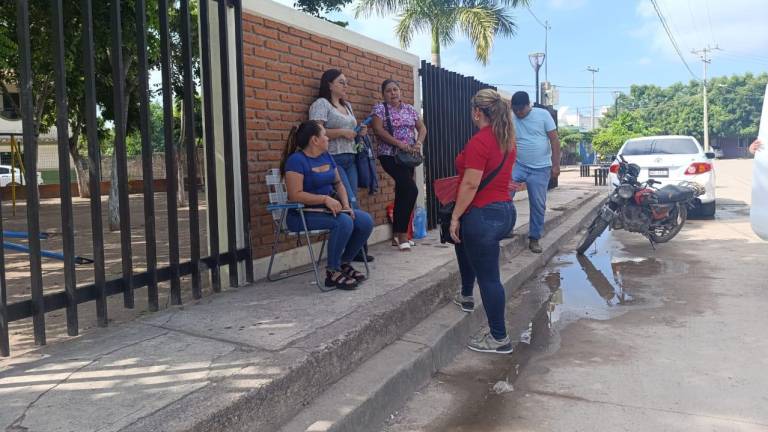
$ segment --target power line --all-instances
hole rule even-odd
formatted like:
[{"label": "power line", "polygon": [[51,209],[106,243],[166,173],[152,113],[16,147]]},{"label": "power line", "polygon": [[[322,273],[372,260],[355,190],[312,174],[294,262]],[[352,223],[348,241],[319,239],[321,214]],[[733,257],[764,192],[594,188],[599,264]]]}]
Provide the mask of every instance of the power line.
[{"label": "power line", "polygon": [[530,7],[529,5],[527,8],[528,11],[535,20],[543,27],[547,27],[534,13]]},{"label": "power line", "polygon": [[651,2],[668,37],[672,45],[680,59],[683,63],[690,74],[694,79],[699,79],[694,73],[683,56],[681,51],[664,16],[659,7],[656,0],[651,0]]}]

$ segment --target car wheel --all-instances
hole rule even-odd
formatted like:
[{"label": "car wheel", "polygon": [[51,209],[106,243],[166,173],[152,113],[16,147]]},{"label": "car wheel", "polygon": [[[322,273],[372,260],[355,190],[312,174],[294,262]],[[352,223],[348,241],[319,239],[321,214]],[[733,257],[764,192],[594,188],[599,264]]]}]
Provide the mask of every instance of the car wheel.
[{"label": "car wheel", "polygon": [[701,203],[698,210],[699,210],[699,215],[702,217],[706,217],[710,218],[715,216],[716,210],[716,203],[717,202],[713,201],[709,203]]}]

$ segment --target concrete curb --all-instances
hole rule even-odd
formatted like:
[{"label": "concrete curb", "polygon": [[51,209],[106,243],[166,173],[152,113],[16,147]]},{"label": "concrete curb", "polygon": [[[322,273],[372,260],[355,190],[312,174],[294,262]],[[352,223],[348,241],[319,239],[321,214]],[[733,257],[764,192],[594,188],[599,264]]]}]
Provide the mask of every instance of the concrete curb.
[{"label": "concrete curb", "polygon": [[[470,314],[459,312],[455,305],[449,304],[438,308],[421,322],[369,359],[318,397],[305,409],[283,427],[280,432],[316,431],[369,431],[382,424],[389,414],[397,409],[438,370],[449,363],[465,346],[466,339],[486,320],[483,311],[476,307],[476,311]],[[549,220],[545,230],[548,234],[541,240],[544,251],[541,255],[519,254],[526,244],[526,237],[519,235],[503,244],[502,269],[505,288],[509,297],[557,252],[560,246],[581,228],[603,201],[602,194],[595,194],[579,207]],[[525,331],[541,303],[541,298],[527,298],[510,312],[514,319],[509,324],[510,335],[519,335]],[[444,291],[443,298],[452,293]]]}]

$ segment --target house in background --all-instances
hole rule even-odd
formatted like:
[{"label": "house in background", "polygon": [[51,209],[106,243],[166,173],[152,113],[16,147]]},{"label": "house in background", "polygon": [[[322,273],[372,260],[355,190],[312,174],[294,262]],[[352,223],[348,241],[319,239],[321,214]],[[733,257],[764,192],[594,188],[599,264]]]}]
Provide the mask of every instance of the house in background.
[{"label": "house in background", "polygon": [[[15,140],[23,146],[23,133],[21,117],[15,108],[19,102],[19,95],[18,88],[13,84],[5,84],[10,92],[6,94],[2,94],[2,110],[0,110],[0,164],[5,165],[11,165],[11,149],[10,142],[11,135],[15,136]],[[58,171],[57,131],[55,126],[38,136],[38,170],[43,171]]]},{"label": "house in background", "polygon": [[721,149],[722,153],[720,157],[728,159],[733,158],[743,158],[752,157],[747,150],[752,140],[742,137],[733,136],[731,137],[712,137],[711,144],[713,148]]}]

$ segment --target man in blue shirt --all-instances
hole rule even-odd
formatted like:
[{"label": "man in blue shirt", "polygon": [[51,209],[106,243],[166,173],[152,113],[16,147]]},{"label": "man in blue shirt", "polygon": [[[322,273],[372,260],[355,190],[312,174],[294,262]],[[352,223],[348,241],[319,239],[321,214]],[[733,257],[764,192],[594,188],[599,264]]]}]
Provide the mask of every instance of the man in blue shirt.
[{"label": "man in blue shirt", "polygon": [[557,178],[560,173],[560,142],[558,137],[556,124],[548,111],[544,109],[530,106],[529,95],[525,92],[519,91],[512,96],[511,103],[514,118],[517,149],[517,158],[512,175],[512,181],[517,182],[526,182],[530,209],[529,232],[529,249],[534,253],[541,253],[542,249],[539,243],[544,225],[546,205],[547,188],[552,177]]}]

